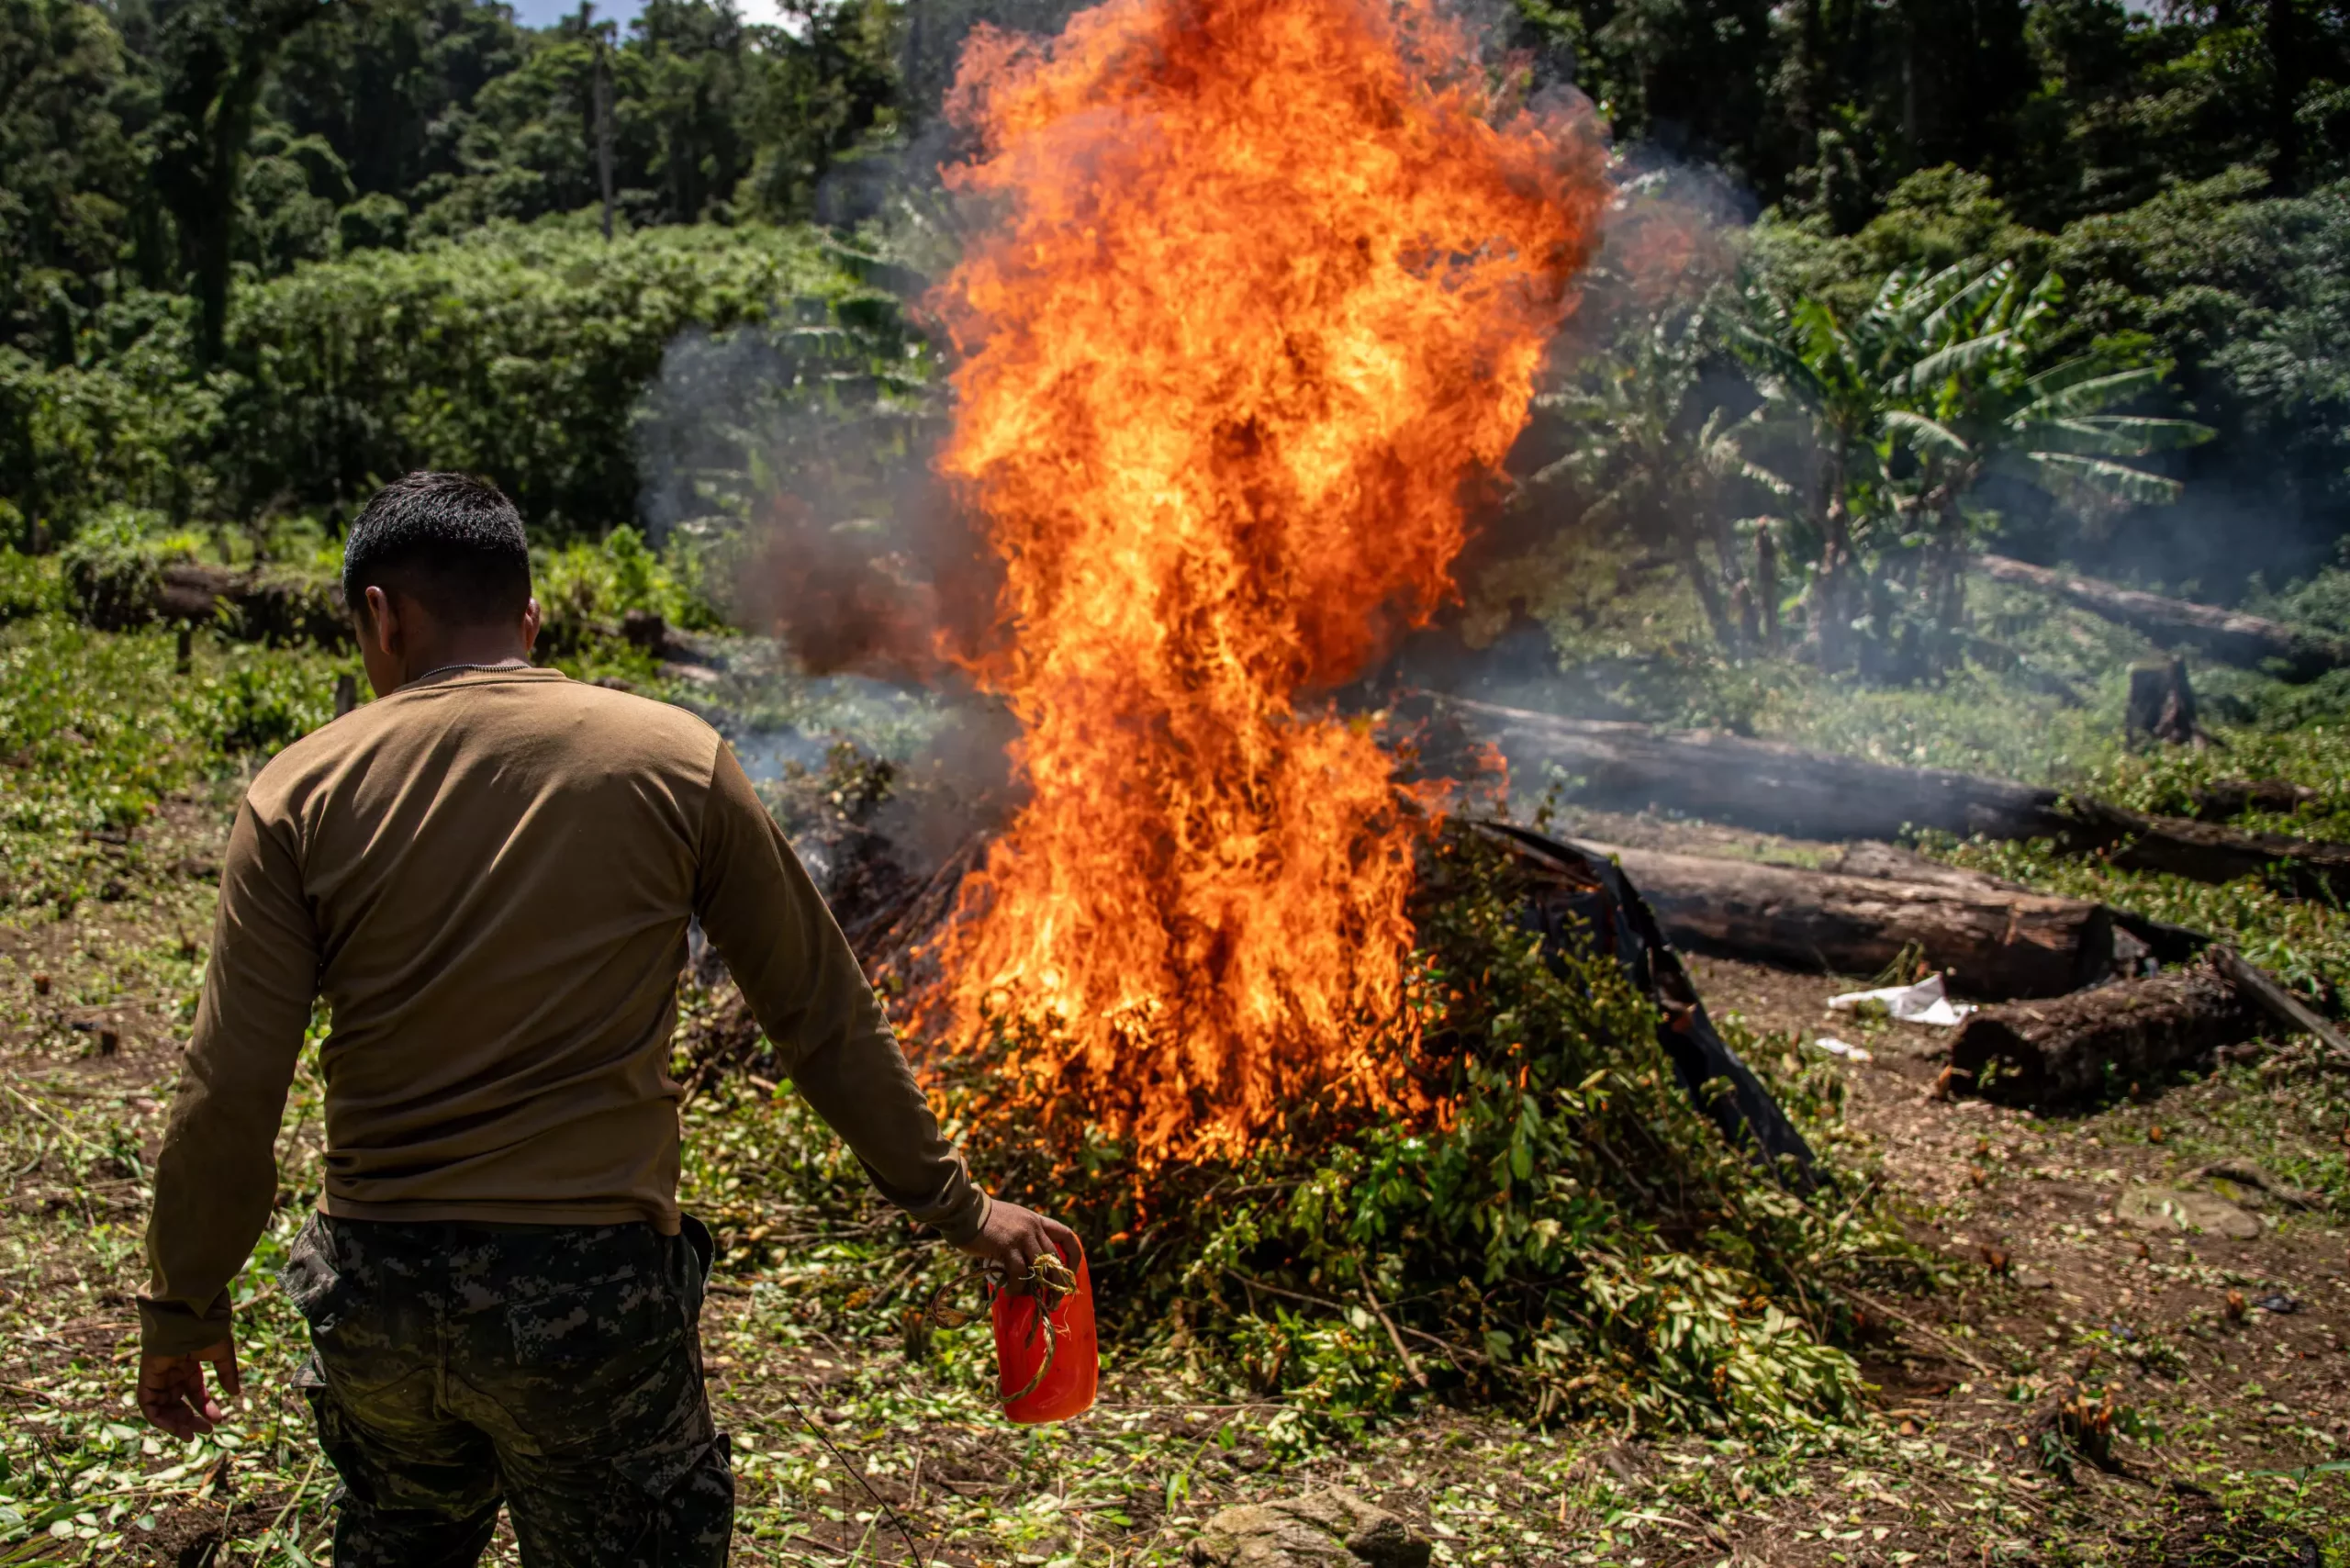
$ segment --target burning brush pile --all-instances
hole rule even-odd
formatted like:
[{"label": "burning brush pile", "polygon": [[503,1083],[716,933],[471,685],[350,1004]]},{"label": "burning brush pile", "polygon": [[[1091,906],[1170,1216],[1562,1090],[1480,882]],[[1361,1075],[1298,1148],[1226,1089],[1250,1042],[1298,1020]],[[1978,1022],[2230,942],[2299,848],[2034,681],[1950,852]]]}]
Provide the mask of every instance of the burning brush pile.
[{"label": "burning brush pile", "polygon": [[[1830,1282],[1887,1249],[1847,1195],[1807,1203],[1830,1179],[1715,1035],[1667,951],[1639,940],[1603,872],[1542,858],[1447,816],[1459,790],[1416,762],[1404,728],[1332,700],[1452,593],[1450,571],[1599,237],[1604,154],[1587,112],[1527,98],[1523,73],[1483,60],[1452,14],[1426,0],[1110,0],[1048,43],[981,33],[968,50],[952,107],[977,151],[947,176],[987,220],[932,302],[956,353],[954,427],[937,465],[984,532],[998,569],[986,633],[939,639],[935,653],[1017,721],[1010,758],[1021,802],[1001,830],[934,868],[901,866],[868,834],[841,908],[986,1182],[1080,1224],[1111,1319],[1131,1335],[1170,1324],[1256,1387],[1328,1412],[1367,1410],[1438,1383],[1515,1400],[1543,1415],[1596,1410],[1689,1426],[1766,1424],[1841,1413],[1859,1391],[1853,1363],[1831,1343],[1852,1325]],[[887,774],[866,770],[823,792],[856,820],[889,793]]]}]

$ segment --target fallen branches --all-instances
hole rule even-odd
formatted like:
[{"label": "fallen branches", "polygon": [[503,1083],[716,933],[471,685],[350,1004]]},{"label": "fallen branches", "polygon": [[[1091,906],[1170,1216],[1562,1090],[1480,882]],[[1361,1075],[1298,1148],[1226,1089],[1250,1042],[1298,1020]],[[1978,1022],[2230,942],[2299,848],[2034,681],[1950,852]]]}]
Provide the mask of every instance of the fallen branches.
[{"label": "fallen branches", "polygon": [[1384,1328],[1393,1346],[1415,1383],[1424,1389],[1428,1385],[1428,1379],[1407,1347],[1394,1321],[1389,1316],[1375,1292],[1366,1267],[1359,1255],[1355,1261],[1365,1301],[1372,1314]]},{"label": "fallen branches", "polygon": [[1994,1370],[1950,1337],[1908,1314],[1892,1307],[1857,1290],[1843,1285],[1830,1285],[1852,1304],[1905,1327],[1933,1343],[1972,1369],[1988,1374]]},{"label": "fallen branches", "polygon": [[2221,944],[2212,948],[2212,960],[2221,972],[2232,981],[2244,996],[2287,1029],[2311,1035],[2346,1063],[2350,1063],[2350,1041],[2266,972],[2245,960],[2232,948]]},{"label": "fallen branches", "polygon": [[[1809,1192],[1818,1182],[1813,1151],[1757,1077],[1720,1036],[1654,912],[1624,868],[1604,854],[1503,822],[1478,824],[1478,835],[1507,854],[1522,884],[1517,890],[1526,922],[1541,934],[1554,965],[1588,942],[1614,960],[1658,1010],[1657,1036],[1684,1090],[1733,1144],[1744,1143]],[[1587,1134],[1587,1140],[1651,1206],[1656,1199],[1602,1138]]]},{"label": "fallen branches", "polygon": [[2100,580],[1986,554],[1978,564],[1994,581],[2045,591],[2102,618],[2135,630],[2163,647],[2188,646],[2222,662],[2249,668],[2280,664],[2287,678],[2305,682],[2332,669],[2350,666],[2350,644],[2253,615],[2126,588]]},{"label": "fallen branches", "polygon": [[[1227,1276],[1251,1289],[1281,1298],[1321,1307],[1344,1316],[1348,1309],[1343,1302],[1283,1287],[1227,1269],[1221,1271]],[[1407,1335],[1438,1349],[1458,1364],[1471,1364],[1491,1367],[1494,1364],[1489,1356],[1409,1326],[1397,1326],[1381,1315],[1391,1334]],[[1406,1352],[1404,1361],[1416,1371],[1416,1362]]]}]

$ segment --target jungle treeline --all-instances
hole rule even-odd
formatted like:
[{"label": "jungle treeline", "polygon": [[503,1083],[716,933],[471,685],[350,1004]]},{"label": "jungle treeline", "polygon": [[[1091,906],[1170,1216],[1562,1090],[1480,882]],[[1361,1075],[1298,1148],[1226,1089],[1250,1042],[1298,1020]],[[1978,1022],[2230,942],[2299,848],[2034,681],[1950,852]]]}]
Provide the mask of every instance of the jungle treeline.
[{"label": "jungle treeline", "polygon": [[[1629,211],[1646,192],[1722,236],[1722,265],[1591,317],[1546,391],[1518,461],[1514,518],[1635,536],[1678,565],[1724,647],[1801,643],[1823,663],[1907,676],[1964,653],[1963,564],[1978,544],[2227,596],[2323,565],[2350,528],[2350,11],[2331,0],[2168,5],[2150,13],[2099,0],[1518,0],[1493,17],[1496,64],[1585,95],[1622,151]],[[0,0],[0,537],[22,551],[61,546],[89,527],[207,530],[297,514],[335,524],[375,484],[411,465],[464,465],[506,483],[550,537],[600,536],[678,484],[648,469],[677,440],[646,394],[684,344],[751,334],[830,341],[809,397],[931,380],[912,300],[955,247],[955,218],[931,174],[956,143],[939,111],[960,41],[976,23],[1050,28],[1064,0],[795,0],[781,27],[749,24],[723,0],[653,0],[623,28],[582,11],[543,29],[476,0]]]}]

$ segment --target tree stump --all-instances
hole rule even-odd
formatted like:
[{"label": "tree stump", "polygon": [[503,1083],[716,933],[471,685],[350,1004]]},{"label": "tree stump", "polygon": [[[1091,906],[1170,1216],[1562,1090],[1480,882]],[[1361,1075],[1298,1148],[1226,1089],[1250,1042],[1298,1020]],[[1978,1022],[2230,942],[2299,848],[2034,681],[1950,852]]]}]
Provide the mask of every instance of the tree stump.
[{"label": "tree stump", "polygon": [[2141,665],[2132,667],[2125,723],[2128,735],[2134,742],[2143,737],[2171,745],[2204,745],[2210,740],[2198,723],[2195,699],[2184,658],[2173,658],[2164,663]]}]

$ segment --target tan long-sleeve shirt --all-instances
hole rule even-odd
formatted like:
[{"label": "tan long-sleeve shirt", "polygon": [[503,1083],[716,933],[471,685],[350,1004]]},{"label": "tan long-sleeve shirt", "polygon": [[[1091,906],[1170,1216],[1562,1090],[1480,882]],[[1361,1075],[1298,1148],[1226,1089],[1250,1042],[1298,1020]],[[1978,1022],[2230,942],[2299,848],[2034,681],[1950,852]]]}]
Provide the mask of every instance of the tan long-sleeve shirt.
[{"label": "tan long-sleeve shirt", "polygon": [[885,1198],[960,1242],[977,1232],[986,1205],[939,1129],[840,930],[722,738],[681,710],[520,666],[436,673],[339,719],[273,758],[250,788],[229,842],[210,965],[156,1175],[141,1343],[150,1353],[185,1353],[219,1341],[230,1316],[227,1289],[267,1221],[277,1186],[274,1143],[315,998],[325,998],[325,1213],[370,1219],[678,1226],[678,1088],[666,1072],[689,915],[699,915],[806,1100],[845,1138]]}]

